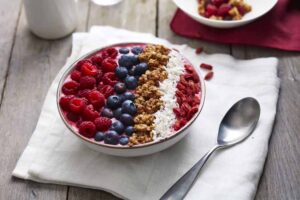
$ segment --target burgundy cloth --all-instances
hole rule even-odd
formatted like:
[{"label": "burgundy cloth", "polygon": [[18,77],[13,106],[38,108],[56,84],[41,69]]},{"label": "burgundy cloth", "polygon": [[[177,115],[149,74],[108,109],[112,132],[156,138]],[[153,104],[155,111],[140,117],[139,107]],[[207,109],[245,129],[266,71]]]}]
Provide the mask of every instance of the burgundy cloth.
[{"label": "burgundy cloth", "polygon": [[183,36],[200,39],[217,42],[229,44],[253,45],[257,46],[274,48],[291,51],[300,51],[300,0],[279,0],[276,6],[268,13],[264,16],[249,24],[240,27],[229,29],[217,29],[206,26],[199,23],[188,16],[182,11],[178,9],[176,12],[170,25],[172,30],[176,33]]}]

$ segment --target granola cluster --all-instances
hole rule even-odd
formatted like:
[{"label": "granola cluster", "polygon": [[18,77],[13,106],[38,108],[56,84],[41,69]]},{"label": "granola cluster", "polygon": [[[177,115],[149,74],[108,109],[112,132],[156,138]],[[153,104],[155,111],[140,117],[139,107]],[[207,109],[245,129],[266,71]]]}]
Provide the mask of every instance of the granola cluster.
[{"label": "granola cluster", "polygon": [[168,75],[165,69],[165,65],[168,63],[169,55],[168,57],[169,50],[161,45],[147,45],[144,50],[139,56],[139,60],[147,63],[149,67],[145,74],[142,75],[139,79],[139,83],[136,89],[135,98],[134,102],[137,108],[137,114],[134,119],[135,124],[134,127],[134,133],[130,138],[129,145],[133,146],[133,145],[145,143],[153,141],[154,120],[155,118],[153,114],[159,110],[160,110],[163,105],[163,101],[160,99],[162,95],[161,91],[159,89],[159,82],[167,79]]}]

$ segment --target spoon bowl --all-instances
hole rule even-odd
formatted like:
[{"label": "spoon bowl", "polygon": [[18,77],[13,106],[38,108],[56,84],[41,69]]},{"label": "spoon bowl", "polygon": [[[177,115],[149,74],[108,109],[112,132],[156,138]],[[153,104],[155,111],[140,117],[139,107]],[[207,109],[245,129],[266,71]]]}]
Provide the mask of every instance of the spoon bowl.
[{"label": "spoon bowl", "polygon": [[200,171],[210,156],[218,149],[232,146],[241,142],[245,140],[254,130],[258,122],[260,114],[260,108],[259,104],[257,100],[251,97],[247,97],[240,100],[232,106],[223,118],[220,124],[217,140],[217,145],[215,146],[207,153],[187,172],[183,176],[162,196],[160,200],[182,200],[186,195],[192,186],[196,179]]}]

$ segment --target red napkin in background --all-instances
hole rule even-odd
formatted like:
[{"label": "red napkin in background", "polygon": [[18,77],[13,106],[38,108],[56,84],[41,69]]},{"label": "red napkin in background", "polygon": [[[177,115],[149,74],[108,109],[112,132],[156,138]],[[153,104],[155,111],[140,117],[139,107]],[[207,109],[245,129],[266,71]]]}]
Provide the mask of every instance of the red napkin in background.
[{"label": "red napkin in background", "polygon": [[264,16],[249,24],[240,27],[229,29],[218,29],[206,26],[199,23],[188,16],[182,11],[178,9],[175,14],[170,25],[172,30],[176,33],[183,36],[200,39],[217,42],[229,44],[253,45],[257,46],[274,48],[291,51],[300,51],[300,0],[279,0],[276,6],[268,13]]}]

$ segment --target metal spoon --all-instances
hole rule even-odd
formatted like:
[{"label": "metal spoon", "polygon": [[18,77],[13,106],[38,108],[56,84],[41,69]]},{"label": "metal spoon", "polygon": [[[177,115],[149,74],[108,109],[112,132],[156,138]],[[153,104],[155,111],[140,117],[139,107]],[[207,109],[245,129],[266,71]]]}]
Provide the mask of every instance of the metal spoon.
[{"label": "metal spoon", "polygon": [[245,140],[254,130],[259,119],[260,113],[260,107],[258,102],[255,98],[248,97],[241,100],[234,104],[226,114],[222,120],[219,129],[217,141],[217,145],[214,147],[207,153],[187,172],[183,176],[162,196],[160,200],[182,200],[186,195],[192,186],[196,179],[200,171],[208,159],[215,150],[232,146]]}]

